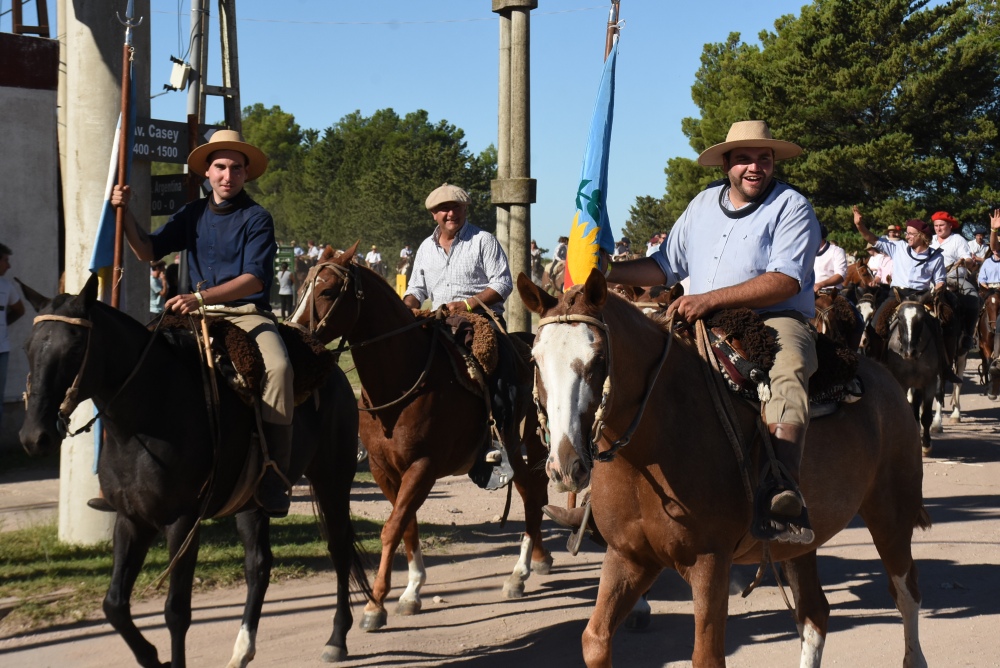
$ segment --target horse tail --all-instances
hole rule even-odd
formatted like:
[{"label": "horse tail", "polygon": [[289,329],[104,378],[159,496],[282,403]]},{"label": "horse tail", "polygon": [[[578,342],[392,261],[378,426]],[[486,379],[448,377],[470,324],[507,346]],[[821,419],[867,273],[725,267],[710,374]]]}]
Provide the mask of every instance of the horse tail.
[{"label": "horse tail", "polygon": [[924,530],[931,528],[932,522],[929,514],[925,506],[921,503],[914,526]]},{"label": "horse tail", "polygon": [[[349,559],[350,563],[350,582],[353,587],[361,592],[367,601],[374,598],[372,587],[368,577],[368,572],[376,570],[372,556],[358,540],[354,528],[353,521],[349,518],[343,535],[340,539],[345,543],[350,545]],[[314,509],[319,525],[322,539],[329,542],[330,538],[329,524],[325,514],[320,504],[313,502]],[[316,500],[315,490],[310,482],[310,496]]]}]

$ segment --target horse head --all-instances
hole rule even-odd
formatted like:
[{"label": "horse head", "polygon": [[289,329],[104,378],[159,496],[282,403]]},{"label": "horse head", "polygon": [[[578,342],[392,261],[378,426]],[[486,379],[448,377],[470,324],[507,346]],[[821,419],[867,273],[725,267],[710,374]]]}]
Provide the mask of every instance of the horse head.
[{"label": "horse head", "polygon": [[300,287],[297,304],[289,322],[304,327],[323,341],[329,342],[351,330],[357,321],[359,304],[340,313],[338,308],[352,293],[348,288],[353,283],[353,297],[359,301],[363,296],[353,262],[359,241],[345,251],[338,254],[328,245],[315,265],[308,272]]},{"label": "horse head", "polygon": [[[573,287],[557,299],[536,285],[523,273],[518,276],[517,287],[525,306],[531,311],[541,316],[533,350],[535,365],[535,399],[540,421],[548,427],[549,453],[545,468],[549,477],[557,486],[569,491],[580,491],[589,484],[592,462],[592,434],[596,412],[605,394],[602,388],[609,372],[608,342],[601,318],[601,312],[608,296],[607,284],[599,271],[593,270],[584,285]],[[559,322],[564,326],[545,326]]]},{"label": "horse head", "polygon": [[896,322],[896,335],[890,343],[890,347],[904,360],[915,359],[926,349],[933,346],[930,318],[934,317],[929,311],[933,298],[933,294],[929,292],[916,299],[906,299],[901,302],[895,314]]},{"label": "horse head", "polygon": [[29,373],[25,394],[25,417],[19,435],[22,445],[28,454],[34,456],[50,454],[58,449],[66,435],[69,416],[79,401],[89,397],[82,381],[92,339],[91,311],[97,299],[98,279],[94,273],[78,296],[59,295],[36,317],[32,331],[24,345],[29,365]]}]

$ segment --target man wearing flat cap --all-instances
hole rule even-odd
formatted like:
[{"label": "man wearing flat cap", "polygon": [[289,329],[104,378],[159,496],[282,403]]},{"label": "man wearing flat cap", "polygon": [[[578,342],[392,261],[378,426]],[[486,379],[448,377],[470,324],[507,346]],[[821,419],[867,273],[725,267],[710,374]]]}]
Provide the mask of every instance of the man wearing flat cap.
[{"label": "man wearing flat cap", "polygon": [[723,308],[748,307],[754,309],[777,335],[778,349],[770,375],[771,398],[765,403],[765,414],[777,458],[785,465],[793,481],[763,481],[770,501],[763,517],[755,519],[753,532],[757,537],[785,542],[810,543],[814,539],[805,504],[798,487],[799,470],[809,417],[808,380],[818,365],[815,347],[815,333],[808,321],[815,315],[814,263],[820,244],[820,225],[809,201],[790,186],[774,178],[775,161],[797,157],[803,150],[794,143],[774,139],[765,121],[753,120],[733,123],[725,141],[706,149],[697,160],[704,167],[721,167],[726,175],[693,199],[657,251],[647,258],[607,264],[606,275],[609,281],[629,285],[673,284],[689,277],[691,291],[672,303],[670,310],[691,323]]},{"label": "man wearing flat cap", "polygon": [[255,495],[264,512],[273,517],[287,516],[289,505],[287,473],[291,453],[293,408],[292,369],[272,312],[269,299],[276,249],[273,217],[245,193],[244,184],[264,174],[269,160],[259,148],[243,141],[239,133],[232,130],[217,130],[207,143],[194,149],[188,157],[188,169],[208,179],[213,191],[207,198],[190,202],[170,217],[166,224],[151,234],[142,230],[129,210],[130,188],[114,188],[111,205],[125,209],[125,235],[137,258],[149,262],[175,251],[187,250],[190,281],[196,292],[176,295],[166,302],[163,309],[184,315],[202,310],[209,316],[226,318],[253,336],[263,356],[266,376],[261,404],[263,435],[271,459]]},{"label": "man wearing flat cap", "polygon": [[[434,231],[418,247],[413,263],[410,280],[402,301],[412,309],[418,309],[429,298],[433,309],[445,308],[452,314],[471,312],[484,315],[496,326],[507,328],[503,319],[504,302],[512,292],[513,285],[507,257],[498,240],[491,234],[467,221],[468,206],[471,200],[467,192],[458,186],[444,183],[427,196],[425,206],[436,224]],[[517,385],[510,368],[511,360],[502,357],[496,373],[488,379],[492,397],[492,408],[498,424],[503,424],[513,416],[515,402],[509,394]],[[499,452],[490,452],[488,447],[469,475],[479,486],[491,489],[500,485],[498,481],[513,474],[505,462],[501,472],[494,469]],[[502,356],[507,347],[502,345],[498,347]]]}]

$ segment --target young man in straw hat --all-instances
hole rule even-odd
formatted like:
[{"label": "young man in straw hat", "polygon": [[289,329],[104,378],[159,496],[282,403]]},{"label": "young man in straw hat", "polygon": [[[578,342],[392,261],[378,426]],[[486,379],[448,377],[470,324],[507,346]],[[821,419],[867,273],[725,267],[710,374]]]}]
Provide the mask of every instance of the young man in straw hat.
[{"label": "young man in straw hat", "polygon": [[793,188],[774,178],[774,162],[799,156],[803,150],[795,144],[774,139],[764,120],[734,122],[724,142],[706,149],[697,160],[704,167],[722,167],[725,175],[692,200],[656,253],[647,258],[617,263],[602,263],[609,281],[629,285],[673,284],[689,277],[691,290],[669,307],[675,316],[693,322],[723,308],[752,307],[777,334],[778,349],[770,376],[771,398],[766,402],[765,412],[776,455],[796,484],[776,484],[767,490],[770,500],[762,511],[766,516],[754,532],[761,537],[785,542],[810,543],[814,537],[801,493],[797,489],[802,451],[809,421],[808,380],[817,367],[815,332],[808,322],[814,315],[814,260],[820,245],[820,227],[810,202]]},{"label": "young man in straw hat", "polygon": [[[489,320],[505,329],[506,325],[503,319],[504,303],[514,289],[507,257],[498,240],[491,234],[467,221],[468,206],[471,201],[467,191],[445,182],[429,194],[424,203],[436,224],[434,231],[419,246],[414,258],[410,281],[402,301],[412,309],[419,309],[425,299],[430,299],[433,310],[444,307],[451,313],[474,312],[487,315]],[[489,379],[492,407],[499,426],[513,417],[514,402],[509,395],[509,389],[518,387],[510,365],[512,361],[503,357],[506,347],[500,345],[501,358],[497,371]],[[479,486],[494,489],[509,482],[513,473],[498,451],[488,449],[468,474]],[[486,314],[484,307],[492,312]]]},{"label": "young man in straw hat", "polygon": [[276,247],[273,218],[246,194],[243,184],[262,176],[269,161],[260,149],[243,141],[239,133],[231,130],[218,130],[207,143],[192,151],[187,160],[190,171],[207,177],[212,188],[210,197],[190,202],[172,216],[163,227],[150,234],[139,228],[134,217],[128,210],[129,188],[114,187],[111,204],[125,209],[125,232],[129,245],[140,260],[151,261],[172,252],[187,250],[190,281],[197,291],[192,294],[179,294],[166,301],[165,310],[184,315],[205,309],[208,314],[226,318],[254,336],[263,356],[266,375],[262,404],[263,434],[271,460],[280,471],[269,465],[257,489],[257,499],[264,511],[272,517],[284,517],[289,509],[288,484],[285,477],[291,453],[293,407],[292,370],[269,303]]}]

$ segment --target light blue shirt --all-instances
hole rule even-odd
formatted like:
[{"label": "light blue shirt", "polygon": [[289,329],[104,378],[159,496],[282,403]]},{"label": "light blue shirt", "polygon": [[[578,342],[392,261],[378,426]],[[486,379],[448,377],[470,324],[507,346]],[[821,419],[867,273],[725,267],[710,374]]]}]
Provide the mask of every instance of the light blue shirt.
[{"label": "light blue shirt", "polygon": [[980,284],[987,285],[1000,283],[1000,261],[994,261],[991,255],[983,263],[979,272],[978,281]]},{"label": "light blue shirt", "polygon": [[892,286],[925,291],[945,281],[945,270],[943,258],[941,253],[930,249],[922,253],[917,253],[911,249],[905,240],[890,240],[882,236],[875,245],[882,252],[893,259]]},{"label": "light blue shirt", "polygon": [[774,187],[758,208],[748,205],[738,210],[727,208],[728,183],[710,187],[694,198],[673,227],[667,239],[653,255],[670,285],[690,276],[690,294],[699,294],[740,284],[768,272],[778,272],[797,280],[800,291],[792,297],[768,307],[756,309],[758,313],[793,310],[810,319],[815,315],[814,276],[814,261],[821,242],[819,224],[811,205],[805,197],[783,182],[776,181]]}]

